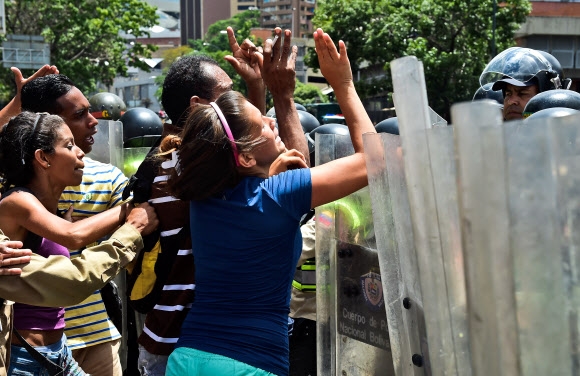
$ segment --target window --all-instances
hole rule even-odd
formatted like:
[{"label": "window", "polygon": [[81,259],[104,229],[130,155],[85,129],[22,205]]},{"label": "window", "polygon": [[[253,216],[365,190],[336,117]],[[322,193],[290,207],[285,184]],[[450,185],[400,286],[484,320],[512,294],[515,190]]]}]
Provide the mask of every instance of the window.
[{"label": "window", "polygon": [[580,68],[580,42],[578,38],[574,36],[548,35],[537,35],[535,36],[531,36],[526,39],[526,47],[539,50],[546,51],[553,55],[560,63],[563,69]]},{"label": "window", "polygon": [[575,48],[574,43],[575,42],[574,37],[566,36],[552,36],[552,54],[560,63],[563,69],[574,67]]}]

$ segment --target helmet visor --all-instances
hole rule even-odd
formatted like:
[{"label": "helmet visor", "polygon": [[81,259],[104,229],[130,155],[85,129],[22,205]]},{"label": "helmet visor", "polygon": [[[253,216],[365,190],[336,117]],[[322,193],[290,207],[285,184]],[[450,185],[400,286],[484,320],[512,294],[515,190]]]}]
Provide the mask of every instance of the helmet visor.
[{"label": "helmet visor", "polygon": [[548,60],[542,54],[535,50],[527,48],[517,47],[512,47],[502,52],[492,59],[485,68],[480,77],[480,85],[483,86],[504,79],[513,79],[523,83],[528,82],[533,78],[541,71],[551,71],[552,67]]}]

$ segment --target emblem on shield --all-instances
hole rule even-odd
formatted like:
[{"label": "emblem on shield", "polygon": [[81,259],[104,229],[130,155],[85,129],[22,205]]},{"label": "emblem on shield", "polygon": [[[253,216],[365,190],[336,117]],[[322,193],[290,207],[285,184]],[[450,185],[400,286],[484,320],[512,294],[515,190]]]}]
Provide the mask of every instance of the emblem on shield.
[{"label": "emblem on shield", "polygon": [[364,297],[367,303],[371,305],[374,308],[379,308],[383,306],[384,300],[380,274],[372,272],[366,274],[361,276],[361,283]]}]

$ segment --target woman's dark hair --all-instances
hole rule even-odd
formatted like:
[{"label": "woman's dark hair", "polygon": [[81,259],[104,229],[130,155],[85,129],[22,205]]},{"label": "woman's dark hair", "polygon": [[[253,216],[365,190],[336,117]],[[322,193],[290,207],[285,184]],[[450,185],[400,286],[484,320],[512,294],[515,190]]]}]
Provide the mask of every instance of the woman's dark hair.
[{"label": "woman's dark hair", "polygon": [[50,155],[55,152],[54,145],[58,137],[58,130],[64,123],[63,119],[56,115],[50,115],[47,113],[34,113],[25,111],[14,117],[5,125],[0,133],[0,177],[4,191],[13,186],[25,186],[33,179],[35,174],[33,166],[34,155],[36,150],[41,150]]},{"label": "woman's dark hair", "polygon": [[[180,146],[177,139],[172,139],[172,144],[179,147],[179,163],[168,182],[170,190],[174,196],[184,201],[195,200],[202,200],[219,194],[226,188],[233,188],[242,178],[237,169],[231,144],[214,108],[209,105],[198,104],[189,116],[181,133]],[[255,139],[252,135],[253,131],[251,122],[247,119],[243,111],[246,100],[241,93],[233,91],[227,91],[215,101],[223,113],[233,135],[239,153],[248,152],[264,141],[261,137]]]}]

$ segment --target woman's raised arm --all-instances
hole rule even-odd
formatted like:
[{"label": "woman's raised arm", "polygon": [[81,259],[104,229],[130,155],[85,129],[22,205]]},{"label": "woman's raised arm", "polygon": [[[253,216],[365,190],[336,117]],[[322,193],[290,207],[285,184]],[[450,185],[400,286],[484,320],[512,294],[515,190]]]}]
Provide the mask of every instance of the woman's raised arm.
[{"label": "woman's raised arm", "polygon": [[312,208],[338,199],[348,195],[362,188],[368,184],[362,137],[363,133],[377,133],[355,89],[349,60],[347,54],[346,47],[343,41],[339,41],[339,52],[330,36],[319,28],[314,32],[315,45],[322,73],[333,89],[349,130],[355,154],[329,162],[311,169],[312,179]]},{"label": "woman's raised arm", "polygon": [[90,217],[74,222],[70,222],[51,213],[31,194],[27,192],[14,192],[3,200],[3,212],[10,213],[10,219],[0,213],[0,223],[5,234],[12,233],[11,239],[20,239],[19,228],[23,228],[38,235],[51,240],[69,249],[78,249],[96,241],[113,232],[124,223],[128,209],[126,204],[121,205]]}]

